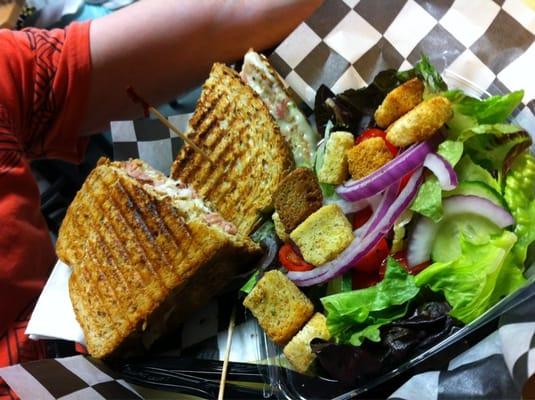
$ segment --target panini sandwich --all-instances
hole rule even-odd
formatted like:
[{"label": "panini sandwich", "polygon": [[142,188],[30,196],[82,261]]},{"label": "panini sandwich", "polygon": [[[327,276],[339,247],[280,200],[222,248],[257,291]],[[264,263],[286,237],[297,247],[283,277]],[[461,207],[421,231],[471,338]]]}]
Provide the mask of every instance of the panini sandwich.
[{"label": "panini sandwich", "polygon": [[220,291],[231,278],[243,271],[242,267],[251,266],[261,249],[248,238],[238,233],[236,227],[203,201],[194,189],[179,181],[171,180],[141,161],[111,162],[103,158],[87,179],[71,205],[61,227],[56,249],[60,259],[73,269],[69,284],[69,291],[76,316],[83,329],[90,354],[98,358],[111,356],[143,343],[147,348],[161,334],[174,328],[190,313],[201,306]]},{"label": "panini sandwich", "polygon": [[249,235],[261,220],[261,213],[272,208],[272,195],[280,182],[290,171],[294,164],[291,150],[266,106],[255,92],[241,80],[237,72],[223,64],[216,63],[203,87],[202,93],[190,122],[188,137],[211,154],[215,162],[209,163],[191,147],[186,145],[181,150],[172,166],[172,178],[178,179],[194,188],[200,196],[214,204],[224,218],[233,223],[240,234]]}]

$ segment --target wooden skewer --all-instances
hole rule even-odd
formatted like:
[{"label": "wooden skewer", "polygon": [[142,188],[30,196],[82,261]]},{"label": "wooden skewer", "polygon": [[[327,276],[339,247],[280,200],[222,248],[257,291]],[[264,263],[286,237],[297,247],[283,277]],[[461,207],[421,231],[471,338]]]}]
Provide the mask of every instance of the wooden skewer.
[{"label": "wooden skewer", "polygon": [[224,360],[223,365],[218,396],[218,400],[223,400],[225,388],[227,372],[230,354],[232,338],[234,328],[235,324],[236,304],[234,303],[230,319],[227,335],[227,340]]},{"label": "wooden skewer", "polygon": [[183,133],[174,125],[163,115],[154,107],[147,102],[134,90],[132,86],[127,87],[127,93],[130,98],[136,103],[140,103],[143,107],[146,118],[149,116],[149,112],[154,114],[160,122],[179,136],[185,142],[189,145],[196,151],[204,157],[211,163],[214,163],[214,161],[207,153],[191,140],[188,136]]}]

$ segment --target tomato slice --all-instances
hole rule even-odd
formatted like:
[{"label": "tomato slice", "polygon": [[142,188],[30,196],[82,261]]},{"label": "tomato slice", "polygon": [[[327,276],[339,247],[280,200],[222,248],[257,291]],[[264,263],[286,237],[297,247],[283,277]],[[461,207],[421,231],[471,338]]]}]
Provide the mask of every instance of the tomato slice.
[{"label": "tomato slice", "polygon": [[398,153],[398,148],[391,143],[386,139],[386,132],[380,129],[372,128],[365,131],[355,139],[355,144],[358,144],[367,139],[378,137],[382,138],[385,142],[389,150],[395,158]]},{"label": "tomato slice", "polygon": [[375,247],[371,250],[361,259],[357,262],[353,268],[358,271],[368,273],[375,273],[377,274],[383,261],[387,257],[389,253],[389,249],[388,244],[385,238],[382,238],[375,246]]},{"label": "tomato slice", "polygon": [[310,270],[314,268],[314,266],[308,263],[296,252],[291,244],[287,243],[280,248],[278,256],[281,263],[287,270],[301,272]]},{"label": "tomato slice", "polygon": [[353,229],[357,229],[364,225],[369,219],[372,215],[373,211],[370,206],[361,210],[354,214],[352,222],[353,222]]},{"label": "tomato slice", "polygon": [[354,270],[353,269],[352,278],[352,288],[355,290],[359,289],[363,289],[374,285],[378,283],[381,279],[377,273],[366,273]]},{"label": "tomato slice", "polygon": [[404,189],[407,184],[409,180],[412,175],[412,172],[409,172],[401,178],[400,183],[399,190],[398,194]]}]

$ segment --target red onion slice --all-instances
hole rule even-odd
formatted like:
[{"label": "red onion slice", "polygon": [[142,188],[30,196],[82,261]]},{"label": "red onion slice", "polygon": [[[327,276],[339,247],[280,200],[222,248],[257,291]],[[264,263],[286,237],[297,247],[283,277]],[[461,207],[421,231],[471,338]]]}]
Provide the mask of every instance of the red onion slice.
[{"label": "red onion slice", "polygon": [[399,182],[396,182],[389,187],[385,192],[380,203],[377,208],[367,222],[362,226],[366,228],[362,231],[363,237],[371,233],[372,230],[381,222],[396,199],[397,194],[399,190]]},{"label": "red onion slice", "polygon": [[407,246],[407,264],[410,269],[425,262],[430,259],[433,244],[435,236],[438,230],[439,225],[434,223],[431,219],[423,216],[420,216],[409,238]]},{"label": "red onion slice", "polygon": [[435,153],[429,153],[426,157],[423,165],[431,171],[437,178],[439,182],[442,189],[443,190],[447,191],[455,189],[457,187],[458,183],[457,175],[452,166],[449,162],[439,155]]},{"label": "red onion slice", "polygon": [[444,218],[454,216],[461,214],[471,214],[478,215],[487,219],[495,224],[502,229],[514,224],[515,222],[514,218],[508,211],[485,198],[473,195],[456,195],[443,200],[443,212]]},{"label": "red onion slice", "polygon": [[342,185],[337,187],[336,192],[343,198],[350,201],[355,201],[370,197],[384,190],[389,186],[398,181],[405,175],[420,167],[428,154],[434,151],[441,136],[436,134],[434,137],[424,142],[413,145],[391,161],[369,175],[357,181],[349,181]]},{"label": "red onion slice", "polygon": [[382,197],[382,193],[379,193],[366,199],[364,199],[353,202],[342,199],[336,198],[334,199],[330,198],[325,200],[324,204],[335,204],[339,206],[342,210],[344,214],[349,214],[358,212],[370,206],[374,212],[380,204]]},{"label": "red onion slice", "polygon": [[[463,214],[468,214],[477,215],[487,219],[496,225],[501,228],[505,228],[515,223],[513,216],[503,208],[495,204],[489,200],[478,196],[470,195],[465,196],[460,195],[447,198],[443,200],[443,219],[445,219]],[[407,260],[409,268],[430,260],[430,257],[435,236],[440,226],[427,218],[421,217],[418,221],[409,240],[407,251]]]},{"label": "red onion slice", "polygon": [[413,173],[406,186],[399,194],[397,198],[391,203],[383,217],[375,226],[370,226],[370,233],[363,237],[359,236],[355,238],[349,246],[335,259],[325,264],[310,271],[302,272],[289,272],[287,277],[299,286],[309,286],[322,283],[342,274],[348,270],[374,247],[380,239],[386,235],[402,212],[408,207],[418,192],[421,181],[422,168]]}]

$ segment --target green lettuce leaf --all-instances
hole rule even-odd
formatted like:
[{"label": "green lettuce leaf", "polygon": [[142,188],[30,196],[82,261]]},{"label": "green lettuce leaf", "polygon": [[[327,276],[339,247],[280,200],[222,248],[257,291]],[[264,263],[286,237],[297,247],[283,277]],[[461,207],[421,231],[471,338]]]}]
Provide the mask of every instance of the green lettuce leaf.
[{"label": "green lettuce leaf", "polygon": [[514,265],[508,262],[507,257],[517,239],[516,234],[504,230],[501,234],[491,237],[487,243],[473,243],[464,235],[460,235],[461,254],[457,259],[449,262],[438,262],[431,265],[417,275],[415,281],[418,287],[427,286],[433,290],[443,292],[448,302],[452,307],[451,316],[465,323],[469,323],[482,314],[504,296],[515,290],[525,282],[520,270]]},{"label": "green lettuce leaf", "polygon": [[512,252],[512,262],[522,269],[525,262],[529,245],[535,241],[535,157],[527,152],[516,160],[505,180],[504,197],[516,223],[514,232],[518,237],[518,241],[515,245]]},{"label": "green lettuce leaf", "polygon": [[417,195],[410,207],[411,210],[432,219],[435,222],[439,222],[443,214],[442,201],[442,190],[437,178],[434,176],[429,176],[421,186]]},{"label": "green lettuce leaf", "polygon": [[321,298],[321,301],[326,312],[328,329],[338,343],[350,343],[354,345],[360,345],[365,338],[376,342],[380,340],[379,327],[402,317],[407,312],[408,302],[416,296],[419,291],[414,282],[414,277],[408,274],[396,260],[389,258],[384,279],[376,285],[368,288],[337,294]]},{"label": "green lettuce leaf", "polygon": [[458,163],[461,158],[463,154],[464,144],[460,141],[446,140],[438,146],[437,153],[441,156],[447,161],[454,167]]},{"label": "green lettuce leaf", "polygon": [[[503,95],[492,96],[484,99],[478,99],[467,95],[462,91],[457,89],[441,93],[451,101],[454,113],[453,119],[448,122],[448,127],[458,127],[470,128],[472,126],[486,124],[496,124],[505,123],[513,111],[520,103],[524,94],[522,90]],[[457,117],[461,120],[456,121]]]},{"label": "green lettuce leaf", "polygon": [[[466,154],[470,154],[473,160],[483,166],[492,171],[496,171],[500,177],[506,174],[517,156],[531,146],[532,142],[529,134],[519,128],[510,125],[506,131],[507,133],[495,131],[491,134],[480,134],[472,137],[465,142]],[[506,128],[509,125],[499,125]]]},{"label": "green lettuce leaf", "polygon": [[256,271],[247,281],[240,289],[240,292],[242,292],[246,294],[249,294],[253,289],[255,287],[259,277],[260,271]]},{"label": "green lettuce leaf", "polygon": [[412,69],[398,73],[398,78],[402,81],[406,81],[416,77],[420,78],[424,83],[425,88],[424,95],[424,99],[430,96],[447,90],[448,89],[447,85],[442,78],[440,74],[430,62],[428,57],[426,55],[422,54],[420,59]]},{"label": "green lettuce leaf", "polygon": [[484,183],[494,189],[499,193],[503,192],[499,184],[487,170],[477,164],[473,162],[469,155],[465,155],[458,164],[455,168],[459,182],[472,181],[478,181]]}]

